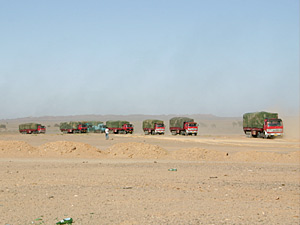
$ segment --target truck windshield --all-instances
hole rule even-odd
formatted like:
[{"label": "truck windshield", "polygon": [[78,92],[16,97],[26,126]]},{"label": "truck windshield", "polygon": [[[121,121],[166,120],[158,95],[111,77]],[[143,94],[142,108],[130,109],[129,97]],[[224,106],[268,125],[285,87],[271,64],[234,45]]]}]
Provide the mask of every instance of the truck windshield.
[{"label": "truck windshield", "polygon": [[191,123],[187,126],[191,127],[195,127],[196,125],[196,123]]},{"label": "truck windshield", "polygon": [[131,127],[129,128],[133,127],[132,124],[128,124],[127,127]]},{"label": "truck windshield", "polygon": [[268,122],[268,126],[271,127],[282,126],[282,121],[280,120],[273,120],[275,121],[270,121]]},{"label": "truck windshield", "polygon": [[164,124],[156,124],[157,127],[164,127]]}]

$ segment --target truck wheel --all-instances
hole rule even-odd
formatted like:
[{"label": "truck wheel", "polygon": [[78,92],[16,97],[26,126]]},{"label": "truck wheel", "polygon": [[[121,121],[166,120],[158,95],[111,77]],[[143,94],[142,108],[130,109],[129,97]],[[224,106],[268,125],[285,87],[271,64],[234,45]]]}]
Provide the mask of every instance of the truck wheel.
[{"label": "truck wheel", "polygon": [[252,137],[251,132],[247,131],[247,133],[245,130],[245,133],[246,137],[251,138]]},{"label": "truck wheel", "polygon": [[262,132],[258,132],[258,135],[256,135],[260,138],[264,138],[264,133]]}]

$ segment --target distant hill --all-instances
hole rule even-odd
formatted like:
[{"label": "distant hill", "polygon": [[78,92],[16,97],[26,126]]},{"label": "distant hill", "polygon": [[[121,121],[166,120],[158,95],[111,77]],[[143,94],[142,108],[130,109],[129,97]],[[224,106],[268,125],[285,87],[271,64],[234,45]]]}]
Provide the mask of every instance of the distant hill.
[{"label": "distant hill", "polygon": [[228,119],[238,119],[240,118],[228,117],[221,117],[215,116],[211,114],[195,114],[187,115],[189,114],[178,115],[174,114],[162,115],[148,115],[142,114],[120,115],[112,115],[114,114],[106,115],[97,115],[92,114],[88,115],[80,115],[58,116],[50,116],[34,117],[30,117],[18,118],[12,119],[0,120],[1,123],[8,122],[16,122],[20,123],[35,122],[52,122],[75,121],[102,121],[104,122],[108,120],[119,120],[138,121],[142,121],[146,119],[160,119],[166,121],[173,117],[177,116],[181,116],[190,117],[195,119],[195,121],[204,120],[216,120],[221,119],[223,120],[227,118]]}]

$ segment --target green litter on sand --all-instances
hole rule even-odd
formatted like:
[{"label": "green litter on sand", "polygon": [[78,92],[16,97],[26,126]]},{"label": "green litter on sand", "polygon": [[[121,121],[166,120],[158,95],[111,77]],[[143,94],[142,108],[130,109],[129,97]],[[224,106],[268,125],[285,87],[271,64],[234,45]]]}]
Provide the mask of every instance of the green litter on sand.
[{"label": "green litter on sand", "polygon": [[56,223],[57,224],[72,224],[73,223],[73,219],[71,218],[66,218]]}]

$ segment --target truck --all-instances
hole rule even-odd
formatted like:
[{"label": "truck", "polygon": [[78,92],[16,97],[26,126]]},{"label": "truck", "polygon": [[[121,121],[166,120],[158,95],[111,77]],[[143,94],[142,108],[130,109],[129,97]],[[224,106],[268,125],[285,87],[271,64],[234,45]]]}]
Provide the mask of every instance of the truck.
[{"label": "truck", "polygon": [[133,125],[128,121],[123,121],[119,120],[115,121],[110,120],[106,122],[106,128],[108,128],[110,133],[118,134],[118,133],[122,134],[126,134],[128,133],[132,134],[134,130]]},{"label": "truck", "polygon": [[86,133],[87,131],[87,124],[82,122],[64,122],[60,123],[60,131],[64,133]]},{"label": "truck", "polygon": [[244,133],[248,136],[265,138],[282,137],[284,133],[283,132],[283,124],[282,120],[278,117],[278,113],[274,113],[261,111],[262,112],[258,112],[248,113],[243,114],[243,127]]},{"label": "truck", "polygon": [[102,121],[89,121],[85,122],[87,126],[87,132],[100,133],[104,133],[105,131],[106,126],[104,124]]},{"label": "truck", "polygon": [[163,121],[161,120],[148,119],[143,121],[143,130],[146,135],[152,134],[153,135],[157,134],[162,135],[164,135],[165,131],[165,126]]},{"label": "truck", "polygon": [[198,126],[196,122],[194,122],[194,119],[186,117],[174,117],[169,120],[170,131],[173,136],[174,135],[180,134],[183,135],[192,135],[197,136],[198,130]]},{"label": "truck", "polygon": [[19,132],[23,134],[42,134],[40,133],[44,134],[46,131],[46,127],[38,123],[26,123],[24,124],[20,124],[19,127]]}]

